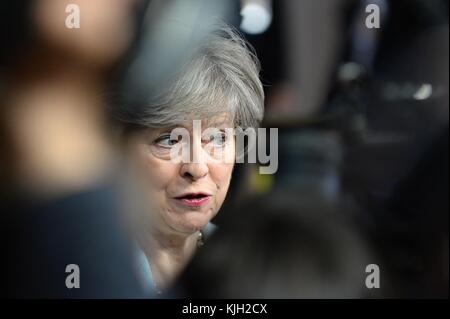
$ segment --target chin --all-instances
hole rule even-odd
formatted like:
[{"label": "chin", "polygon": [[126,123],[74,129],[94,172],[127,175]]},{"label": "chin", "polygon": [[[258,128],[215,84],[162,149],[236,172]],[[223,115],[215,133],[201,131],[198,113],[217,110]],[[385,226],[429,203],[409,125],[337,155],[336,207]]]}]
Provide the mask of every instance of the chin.
[{"label": "chin", "polygon": [[172,223],[173,227],[171,227],[175,229],[178,231],[185,233],[192,233],[196,232],[196,231],[204,228],[210,221],[212,217],[210,216],[205,216],[205,214],[204,213],[194,212],[195,213],[191,213],[187,216],[183,216],[183,218],[179,219],[178,219]]}]

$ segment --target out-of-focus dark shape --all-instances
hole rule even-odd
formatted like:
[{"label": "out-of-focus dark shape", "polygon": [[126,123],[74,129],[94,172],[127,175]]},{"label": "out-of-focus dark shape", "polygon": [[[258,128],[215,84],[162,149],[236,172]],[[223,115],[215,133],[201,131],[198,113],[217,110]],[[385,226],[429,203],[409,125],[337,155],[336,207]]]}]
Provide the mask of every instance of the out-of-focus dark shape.
[{"label": "out-of-focus dark shape", "polygon": [[[327,185],[325,176],[336,176],[337,199],[351,202],[360,208],[356,217],[360,230],[368,234],[373,245],[388,288],[382,292],[386,296],[409,297],[441,297],[449,294],[441,288],[448,284],[448,272],[440,270],[448,268],[448,256],[444,253],[448,246],[448,228],[436,226],[448,219],[448,206],[444,202],[448,188],[448,168],[443,162],[449,147],[441,143],[441,158],[429,147],[448,133],[449,90],[448,5],[447,1],[285,1],[274,1],[274,19],[271,27],[265,34],[248,37],[261,57],[263,74],[269,80],[267,88],[268,98],[266,126],[279,128],[280,154],[279,172],[273,178],[272,186],[277,190],[284,187],[314,189],[323,195],[327,188],[316,188]],[[367,4],[377,4],[380,8],[380,29],[369,29],[365,24]],[[434,195],[425,191],[425,164],[419,164],[429,157],[430,175],[437,176]],[[325,136],[333,136],[334,143],[323,143]],[[247,176],[247,172],[240,168],[242,176]]]},{"label": "out-of-focus dark shape", "polygon": [[[38,198],[27,197],[22,194],[16,198],[2,199],[2,213],[0,217],[0,227],[3,249],[0,281],[2,297],[15,298],[139,298],[144,297],[133,264],[134,257],[128,236],[123,226],[120,208],[122,204],[118,198],[118,190],[110,180],[103,185],[81,192],[69,195],[50,201],[43,201]],[[66,266],[76,264],[80,271],[80,288],[68,289],[66,285],[66,279],[71,273],[66,271]]]},{"label": "out-of-focus dark shape", "polygon": [[[386,251],[386,258],[395,261],[392,265],[397,279],[402,289],[402,294],[408,297],[448,297],[448,245],[449,207],[448,196],[449,188],[448,177],[449,149],[449,132],[447,128],[431,145],[422,156],[410,174],[399,182],[389,201],[388,208],[389,216],[383,215],[385,219],[383,225],[389,229],[379,229],[374,234],[378,239],[382,250]],[[388,248],[392,242],[403,243],[395,248]],[[382,234],[388,234],[394,230],[394,238],[386,238]]]},{"label": "out-of-focus dark shape", "polygon": [[[434,149],[429,147],[436,144],[435,140],[448,136],[448,55],[448,1],[386,1],[388,17],[382,20],[382,26],[376,39],[377,44],[372,46],[375,50],[370,61],[357,49],[367,37],[357,37],[354,32],[349,33],[349,43],[339,70],[352,67],[357,75],[351,79],[338,72],[337,83],[326,109],[335,119],[345,136],[346,146],[343,164],[343,188],[350,192],[366,212],[362,219],[385,261],[386,271],[393,271],[391,284],[396,288],[396,295],[406,297],[441,297],[447,295],[441,285],[448,285],[448,275],[432,267],[449,267],[441,250],[428,248],[448,245],[448,228],[438,227],[448,216],[448,204],[444,203],[448,188],[448,164],[444,164],[444,158],[448,156],[448,145],[441,144]],[[434,177],[436,184],[430,186],[425,171]],[[393,198],[395,202],[401,201],[401,206],[392,204]],[[435,191],[429,193],[429,186]],[[398,194],[399,184],[402,190]]]},{"label": "out-of-focus dark shape", "polygon": [[372,261],[370,250],[355,230],[349,214],[339,210],[337,205],[324,204],[309,193],[309,200],[299,191],[283,189],[276,192],[270,192],[262,197],[254,198],[239,206],[239,210],[223,211],[229,218],[198,253],[182,277],[175,293],[192,297],[233,298],[359,298],[376,294],[365,289],[365,266]]}]

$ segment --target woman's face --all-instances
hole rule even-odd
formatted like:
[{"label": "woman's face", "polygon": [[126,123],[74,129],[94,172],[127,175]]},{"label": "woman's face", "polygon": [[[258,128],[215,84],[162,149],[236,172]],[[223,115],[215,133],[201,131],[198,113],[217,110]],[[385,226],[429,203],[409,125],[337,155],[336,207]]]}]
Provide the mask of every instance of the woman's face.
[{"label": "woman's face", "polygon": [[[144,193],[148,195],[152,209],[152,222],[163,231],[190,234],[204,227],[216,215],[224,200],[229,186],[234,163],[235,143],[233,126],[226,115],[211,118],[207,120],[187,122],[175,127],[148,129],[134,134],[130,141],[132,157],[137,162],[139,170],[143,175],[146,189]],[[181,132],[178,137],[170,133]]]}]

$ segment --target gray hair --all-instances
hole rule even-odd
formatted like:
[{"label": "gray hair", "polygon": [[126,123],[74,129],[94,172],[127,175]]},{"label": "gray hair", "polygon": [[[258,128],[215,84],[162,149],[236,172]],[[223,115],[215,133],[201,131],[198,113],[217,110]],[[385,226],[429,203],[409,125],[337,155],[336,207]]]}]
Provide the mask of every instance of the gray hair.
[{"label": "gray hair", "polygon": [[138,108],[125,108],[126,112],[115,114],[117,120],[126,126],[151,127],[160,127],[176,125],[188,120],[208,118],[226,112],[230,116],[234,126],[243,128],[258,127],[263,118],[264,108],[264,95],[263,86],[259,78],[260,66],[253,49],[249,46],[238,32],[225,24],[220,24],[217,30],[209,34],[194,51],[192,55],[176,72],[169,84],[148,99]]}]

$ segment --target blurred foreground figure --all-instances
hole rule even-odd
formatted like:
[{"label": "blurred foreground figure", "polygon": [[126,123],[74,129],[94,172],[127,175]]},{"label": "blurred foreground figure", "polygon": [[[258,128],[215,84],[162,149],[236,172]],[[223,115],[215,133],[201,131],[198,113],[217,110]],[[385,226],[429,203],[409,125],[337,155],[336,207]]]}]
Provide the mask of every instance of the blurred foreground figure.
[{"label": "blurred foreground figure", "polygon": [[[4,1],[0,6],[3,25],[0,35],[2,50],[0,54],[1,95],[0,120],[1,137],[1,208],[0,223],[3,246],[1,277],[2,296],[14,297],[140,297],[140,290],[134,274],[128,241],[119,216],[120,205],[114,180],[115,154],[109,140],[102,93],[106,90],[108,75],[132,42],[135,28],[134,10],[145,3],[141,1],[98,1],[78,0],[72,1],[46,0],[24,1]],[[79,5],[81,26],[78,30],[66,27],[66,9],[69,4]],[[75,275],[79,269],[79,278],[72,278],[68,275]]]},{"label": "blurred foreground figure", "polygon": [[358,298],[366,296],[365,277],[365,265],[370,263],[370,253],[362,238],[356,233],[349,219],[337,209],[325,205],[309,196],[309,201],[299,192],[286,191],[267,194],[264,198],[255,198],[240,206],[239,213],[235,213],[217,232],[198,254],[182,278],[176,293],[193,297],[232,298]]}]

